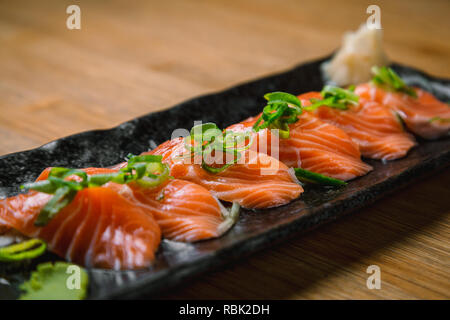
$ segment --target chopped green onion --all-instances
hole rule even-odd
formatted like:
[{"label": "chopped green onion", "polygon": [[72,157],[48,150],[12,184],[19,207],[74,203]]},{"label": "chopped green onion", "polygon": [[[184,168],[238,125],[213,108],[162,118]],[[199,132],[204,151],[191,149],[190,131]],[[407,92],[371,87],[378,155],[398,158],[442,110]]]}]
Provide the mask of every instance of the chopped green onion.
[{"label": "chopped green onion", "polygon": [[161,163],[162,159],[162,156],[160,155],[143,155],[137,156],[130,154],[128,154],[127,158],[128,160],[127,161],[129,165],[132,164],[139,162],[144,163]]},{"label": "chopped green onion", "polygon": [[298,180],[305,182],[323,185],[334,186],[342,186],[347,184],[346,182],[341,180],[330,177],[301,168],[294,168],[295,174]]},{"label": "chopped green onion", "polygon": [[[37,191],[54,195],[42,209],[34,223],[37,226],[44,226],[56,215],[74,199],[78,191],[91,187],[98,187],[110,182],[121,184],[126,184],[132,182],[136,182],[139,186],[148,188],[157,186],[169,178],[169,169],[167,165],[162,163],[162,156],[158,155],[149,155],[137,156],[129,155],[127,166],[113,173],[93,175],[89,176],[83,170],[58,167],[52,168],[49,173],[47,180],[24,184],[21,188],[31,189]],[[80,178],[79,181],[66,179],[75,175]]]},{"label": "chopped green onion", "polygon": [[438,116],[434,116],[436,117],[433,117],[430,119],[429,120],[430,123],[436,121],[442,122],[447,123],[445,122],[450,122],[450,118],[442,118]]},{"label": "chopped green onion", "polygon": [[78,190],[74,189],[70,189],[67,185],[57,189],[53,197],[49,201],[41,210],[37,218],[34,223],[37,226],[44,226],[65,207],[73,200]]},{"label": "chopped green onion", "polygon": [[301,107],[301,101],[295,96],[291,94],[283,92],[271,92],[273,93],[268,93],[264,95],[264,98],[270,102],[268,103],[286,103],[299,107]]},{"label": "chopped green onion", "polygon": [[391,90],[394,91],[402,92],[414,98],[417,98],[417,95],[415,91],[412,87],[406,85],[399,75],[392,69],[384,66],[380,67],[375,66],[371,68],[374,75],[372,82],[377,85],[386,87]]},{"label": "chopped green onion", "polygon": [[19,261],[27,259],[31,259],[37,257],[41,255],[45,252],[47,246],[45,242],[39,239],[32,239],[19,243],[10,245],[6,247],[0,247],[0,261],[4,262]]},{"label": "chopped green onion", "polygon": [[214,167],[210,166],[203,162],[202,164],[202,168],[207,171],[211,173],[216,174],[223,172],[226,169],[238,161],[236,161],[230,164],[226,164],[220,167]]},{"label": "chopped green onion", "polygon": [[279,136],[282,138],[289,138],[289,125],[298,121],[298,116],[302,115],[302,108],[300,100],[296,96],[283,92],[273,92],[265,95],[264,97],[268,102],[264,108],[261,116],[252,127],[255,132],[266,128],[279,130]]},{"label": "chopped green onion", "polygon": [[353,92],[354,86],[349,87],[349,89],[345,89],[333,86],[326,85],[321,92],[322,99],[310,99],[312,104],[308,106],[303,108],[308,111],[313,111],[322,106],[326,106],[332,108],[344,110],[348,110],[348,105],[357,105],[360,97]]},{"label": "chopped green onion", "polygon": [[[191,130],[191,134],[185,138],[185,148],[190,152],[182,157],[190,157],[201,156],[202,164],[202,168],[208,172],[216,174],[221,172],[237,162],[241,157],[240,152],[248,150],[253,142],[253,137],[251,133],[227,131],[221,131],[215,123],[207,123],[195,126]],[[204,160],[209,158],[212,154],[217,152],[224,154],[229,154],[233,155],[233,159],[231,163],[227,163],[220,167],[211,166]]]},{"label": "chopped green onion", "polygon": [[20,189],[30,189],[32,185],[33,189],[33,190],[49,194],[53,194],[56,191],[57,187],[55,184],[48,180],[42,180],[44,181],[39,181],[31,183],[26,183],[20,186]]},{"label": "chopped green onion", "polygon": [[[207,123],[203,124],[197,125],[191,128],[190,135],[193,137],[197,135],[202,137],[206,137],[206,134],[208,131],[217,130],[221,132],[221,131],[218,126],[214,123]],[[208,135],[211,136],[211,135],[212,134]]]}]

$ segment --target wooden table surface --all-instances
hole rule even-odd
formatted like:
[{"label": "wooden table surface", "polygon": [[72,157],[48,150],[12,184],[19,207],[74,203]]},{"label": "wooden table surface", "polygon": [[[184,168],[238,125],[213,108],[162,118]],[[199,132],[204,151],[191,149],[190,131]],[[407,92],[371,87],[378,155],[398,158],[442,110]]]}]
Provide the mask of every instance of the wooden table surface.
[{"label": "wooden table surface", "polygon": [[[366,8],[370,2],[360,1],[277,1],[273,0],[159,1],[89,1],[85,0],[15,1],[0,0],[0,154],[33,148],[57,138],[82,131],[110,127],[140,115],[165,108],[192,97],[216,91],[244,81],[287,69],[298,63],[326,55],[339,46],[343,32],[355,29],[367,19]],[[265,298],[288,299],[380,299],[450,298],[450,217],[450,170],[447,169],[379,201],[373,205],[338,221],[227,266],[216,272],[199,277],[182,287],[165,294],[162,298]],[[393,60],[416,67],[434,75],[450,78],[450,19],[450,1],[430,1],[370,1],[380,6],[387,53]],[[66,25],[66,7],[77,3],[81,9],[81,30],[67,30]],[[375,264],[381,268],[381,290],[369,290],[366,286],[366,267]]]}]

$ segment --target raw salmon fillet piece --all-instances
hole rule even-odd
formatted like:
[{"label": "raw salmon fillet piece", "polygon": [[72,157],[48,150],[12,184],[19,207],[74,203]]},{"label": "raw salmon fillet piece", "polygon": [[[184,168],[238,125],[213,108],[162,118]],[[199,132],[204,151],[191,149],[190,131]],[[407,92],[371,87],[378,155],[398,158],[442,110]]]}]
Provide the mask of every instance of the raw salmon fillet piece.
[{"label": "raw salmon fillet piece", "polygon": [[[161,233],[170,240],[191,242],[220,236],[231,228],[238,216],[223,216],[228,213],[207,189],[188,181],[169,179],[159,186],[152,188],[144,188],[135,183],[124,185],[110,182],[101,187],[91,187],[79,191],[71,203],[64,208],[44,227],[35,226],[34,222],[42,209],[53,196],[35,191],[9,198],[0,200],[0,226],[15,229],[27,236],[42,239],[48,243],[49,249],[67,260],[88,267],[95,267],[120,270],[142,268],[150,266],[160,242]],[[96,168],[85,168],[84,170],[88,175],[113,173],[118,169]],[[46,168],[37,180],[46,180],[51,168]]]},{"label": "raw salmon fillet piece", "polygon": [[[298,167],[335,178],[343,180],[349,180],[366,174],[373,168],[360,159],[361,154],[358,147],[344,131],[335,126],[321,120],[311,114],[304,112],[295,123],[289,125],[290,134],[289,138],[278,138],[268,129],[263,129],[254,134],[256,138],[251,148],[253,150],[266,153],[277,158],[288,167]],[[251,131],[253,126],[260,116],[258,115],[231,126],[226,129],[238,132],[242,132]],[[278,143],[272,144],[272,138],[278,139]]]},{"label": "raw salmon fillet piece", "polygon": [[449,135],[450,131],[450,108],[448,104],[440,101],[431,94],[419,88],[414,88],[418,98],[411,97],[405,93],[387,91],[370,83],[366,83],[357,86],[354,92],[362,98],[380,103],[396,112],[404,122],[409,130],[418,135],[426,139],[434,139]]},{"label": "raw salmon fillet piece", "polygon": [[[176,179],[169,179],[157,187],[151,188],[144,188],[135,183],[131,183],[127,185],[109,183],[105,186],[114,190],[134,204],[140,206],[155,219],[161,229],[163,237],[172,240],[177,241],[192,242],[221,236],[232,227],[238,216],[224,216],[229,213],[209,191],[203,187],[192,182]],[[88,175],[116,172],[120,166],[126,165],[126,163],[118,166],[114,169],[104,168],[89,168],[83,169]]]},{"label": "raw salmon fillet piece", "polygon": [[211,173],[203,169],[200,164],[190,163],[185,159],[179,158],[185,151],[183,138],[177,138],[166,142],[146,154],[163,155],[163,161],[169,165],[171,174],[174,178],[186,180],[199,184],[207,189],[218,198],[225,201],[238,202],[242,207],[254,209],[274,207],[286,204],[295,199],[303,192],[303,188],[299,185],[287,166],[275,159],[265,154],[254,152],[245,152],[241,163],[234,164],[223,171],[219,173]]},{"label": "raw salmon fillet piece", "polygon": [[[228,213],[207,189],[197,184],[188,181],[176,179],[172,179],[157,188],[143,188],[133,184],[130,185],[131,192],[122,192],[123,196],[135,202],[137,202],[147,210],[151,212],[161,229],[164,237],[170,240],[187,242],[191,242],[219,237],[231,228],[238,216],[224,216],[224,213]],[[127,186],[119,186],[123,188],[127,188]]]},{"label": "raw salmon fillet piece", "polygon": [[94,187],[79,191],[71,203],[62,209],[46,226],[40,227],[35,226],[34,222],[42,209],[52,196],[41,192],[33,191],[6,199],[0,200],[0,225],[9,226],[30,237],[43,239],[47,243],[50,250],[69,261],[88,267],[94,267],[112,269],[134,269],[148,267],[154,258],[155,252],[159,246],[161,234],[160,228],[150,212],[126,199],[110,188],[104,187]]},{"label": "raw salmon fillet piece", "polygon": [[[343,110],[322,106],[316,110],[310,112],[322,120],[338,127],[345,131],[358,146],[362,155],[367,158],[386,160],[392,160],[404,157],[411,148],[416,145],[414,137],[406,132],[396,115],[388,108],[376,102],[360,98],[358,105],[348,105],[348,110]],[[307,106],[311,104],[310,99],[322,99],[320,92],[310,92],[297,96],[301,101],[303,106]]]}]

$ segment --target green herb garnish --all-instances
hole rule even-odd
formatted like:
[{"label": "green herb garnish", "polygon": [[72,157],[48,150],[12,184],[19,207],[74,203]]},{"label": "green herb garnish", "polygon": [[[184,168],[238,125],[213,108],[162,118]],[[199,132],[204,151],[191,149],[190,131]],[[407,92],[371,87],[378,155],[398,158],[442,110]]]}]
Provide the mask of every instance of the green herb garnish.
[{"label": "green herb garnish", "polygon": [[317,173],[307,170],[300,168],[294,168],[295,174],[298,180],[309,183],[332,186],[342,186],[347,184],[346,182],[339,179],[337,179],[330,177]]},{"label": "green herb garnish", "polygon": [[446,123],[449,122],[450,122],[450,118],[442,118],[438,116],[434,116],[436,117],[433,117],[430,119],[429,120],[430,123],[437,121]]},{"label": "green herb garnish", "polygon": [[264,108],[261,117],[256,122],[253,127],[253,131],[257,132],[262,129],[266,128],[279,130],[279,136],[282,138],[289,138],[289,125],[298,121],[298,116],[302,115],[302,108],[300,100],[296,96],[283,92],[275,92],[271,93],[267,93],[264,97],[268,102]]},{"label": "green herb garnish", "polygon": [[41,255],[45,252],[47,246],[45,242],[39,239],[32,239],[20,243],[14,244],[4,247],[0,247],[0,262],[9,262],[18,261],[35,258]]},{"label": "green herb garnish", "polygon": [[[55,167],[50,170],[48,179],[31,183],[27,183],[21,186],[22,189],[29,189],[53,195],[47,204],[43,207],[34,223],[37,226],[44,226],[57,214],[72,201],[78,192],[86,188],[101,186],[109,182],[124,184],[134,182],[143,187],[154,187],[159,185],[169,177],[169,170],[168,166],[162,163],[162,156],[156,155],[149,155],[137,156],[129,155],[127,166],[113,173],[106,174],[88,175],[83,170],[59,167]],[[80,179],[74,180],[68,180],[67,178],[76,176]]]},{"label": "green herb garnish", "polygon": [[373,66],[371,70],[374,75],[372,82],[377,85],[386,87],[393,91],[402,92],[414,98],[417,98],[417,95],[415,91],[412,87],[406,85],[405,83],[396,72],[392,69],[384,66],[382,67]]},{"label": "green herb garnish", "polygon": [[21,300],[80,300],[85,298],[87,293],[88,275],[84,269],[76,265],[64,262],[56,262],[53,264],[50,262],[38,264],[36,271],[31,272],[30,279],[22,284],[20,288],[23,292],[20,297]]},{"label": "green herb garnish", "polygon": [[[201,156],[201,165],[203,169],[211,173],[217,174],[223,171],[230,166],[238,162],[241,157],[240,153],[250,148],[253,141],[251,133],[227,131],[222,132],[215,123],[207,123],[205,124],[197,125],[192,128],[189,136],[185,137],[185,146],[189,153],[183,157],[192,157]],[[226,158],[227,163],[219,167],[210,166],[208,159],[217,155],[221,155],[223,161],[223,156],[227,154],[232,155],[232,159]]]},{"label": "green herb garnish", "polygon": [[310,99],[311,105],[302,108],[308,111],[313,111],[322,106],[326,106],[332,108],[343,110],[347,110],[349,105],[357,105],[359,100],[359,96],[354,93],[354,86],[349,87],[349,89],[345,89],[333,86],[326,85],[321,92],[322,99]]}]

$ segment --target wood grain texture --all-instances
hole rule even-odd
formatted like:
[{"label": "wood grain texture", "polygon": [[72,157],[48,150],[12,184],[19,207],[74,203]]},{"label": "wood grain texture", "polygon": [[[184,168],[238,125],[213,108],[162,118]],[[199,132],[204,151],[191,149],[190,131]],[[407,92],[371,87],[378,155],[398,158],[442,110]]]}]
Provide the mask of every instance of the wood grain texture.
[{"label": "wood grain texture", "polygon": [[[367,17],[365,12],[368,2],[354,0],[338,2],[330,0],[314,1],[237,0],[197,1],[110,1],[64,0],[46,1],[0,0],[0,155],[36,147],[53,139],[86,130],[111,127],[137,116],[165,108],[194,96],[219,90],[241,82],[289,68],[298,63],[326,55],[339,46],[343,32],[357,28]],[[206,276],[163,297],[178,298],[385,298],[450,298],[449,249],[450,169],[441,174],[403,190],[353,215]],[[371,1],[381,7],[386,51],[392,59],[441,77],[450,77],[450,21],[447,16],[450,8],[450,1]],[[382,290],[368,290],[365,285],[367,277],[365,270],[371,264],[380,265],[382,273]],[[82,30],[66,29],[66,6],[78,3],[82,13]]]}]

